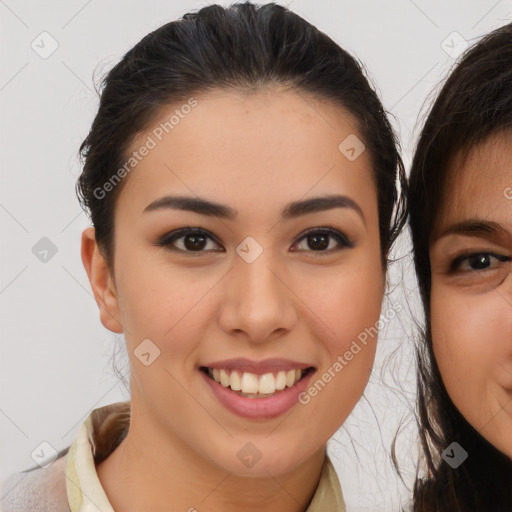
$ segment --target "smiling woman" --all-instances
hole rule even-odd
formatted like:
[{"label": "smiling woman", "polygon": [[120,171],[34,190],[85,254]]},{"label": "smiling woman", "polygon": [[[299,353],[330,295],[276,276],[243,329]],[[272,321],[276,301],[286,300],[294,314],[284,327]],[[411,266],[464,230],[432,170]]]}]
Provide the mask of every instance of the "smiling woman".
[{"label": "smiling woman", "polygon": [[[404,222],[404,171],[394,135],[381,104],[358,63],[327,36],[283,6],[244,3],[225,8],[213,5],[167,24],[143,38],[105,77],[98,114],[81,149],[85,164],[76,189],[94,224],[82,234],[82,258],[99,310],[101,322],[107,329],[124,335],[131,362],[130,401],[95,409],[83,424],[69,451],[54,463],[44,482],[36,475],[25,485],[50,498],[74,512],[99,507],[103,512],[141,510],[345,511],[342,492],[325,446],[355,407],[368,381],[376,349],[375,337],[351,352],[355,340],[379,322],[389,251]],[[314,379],[325,386],[300,400]],[[335,368],[338,357],[351,355],[341,371]]]},{"label": "smiling woman", "polygon": [[410,179],[409,199],[415,263],[426,316],[426,328],[418,351],[419,373],[418,407],[426,476],[415,481],[414,510],[420,512],[466,510],[497,512],[512,510],[512,350],[511,338],[512,204],[510,198],[512,142],[512,23],[487,35],[465,54],[444,85],[425,123],[414,158]]}]

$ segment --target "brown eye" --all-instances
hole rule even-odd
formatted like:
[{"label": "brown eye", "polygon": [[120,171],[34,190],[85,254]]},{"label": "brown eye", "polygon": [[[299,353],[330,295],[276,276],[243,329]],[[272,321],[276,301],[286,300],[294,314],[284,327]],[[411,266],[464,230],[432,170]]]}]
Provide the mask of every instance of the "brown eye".
[{"label": "brown eye", "polygon": [[453,271],[482,271],[496,268],[496,266],[503,262],[507,262],[511,260],[511,258],[507,256],[491,253],[482,252],[478,253],[474,253],[467,255],[461,255],[454,260],[451,266]]},{"label": "brown eye", "polygon": [[[187,228],[179,230],[164,236],[156,245],[161,246],[173,251],[188,253],[198,253],[214,251],[219,252],[219,250],[208,246],[208,240],[213,241],[216,246],[219,247],[219,245],[213,237],[203,230]],[[174,246],[177,241],[181,247]]]},{"label": "brown eye", "polygon": [[491,263],[492,263],[490,254],[477,254],[479,255],[474,255],[468,258],[467,262],[469,267],[473,270],[482,270],[490,267]]},{"label": "brown eye", "polygon": [[[325,253],[330,253],[338,251],[344,248],[350,248],[355,246],[344,234],[336,230],[330,229],[316,229],[305,234],[299,241],[306,240],[306,249],[302,249],[306,251]],[[338,243],[339,246],[325,250],[329,248],[331,239]]]},{"label": "brown eye", "polygon": [[[209,252],[223,252],[222,247],[210,233],[198,228],[185,228],[167,234],[154,244],[175,252],[179,252],[190,255],[198,255]],[[329,228],[316,229],[305,234],[299,241],[306,240],[306,248],[298,252],[314,252],[322,254],[335,252],[345,248],[350,248],[355,246],[342,232]],[[332,240],[336,241],[338,246],[331,247]],[[208,245],[208,240],[214,243]]]}]

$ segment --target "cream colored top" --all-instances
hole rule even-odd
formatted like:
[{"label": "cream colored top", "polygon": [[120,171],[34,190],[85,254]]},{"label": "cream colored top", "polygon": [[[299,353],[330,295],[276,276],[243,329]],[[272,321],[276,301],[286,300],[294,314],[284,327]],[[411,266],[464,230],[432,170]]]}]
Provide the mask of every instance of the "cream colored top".
[{"label": "cream colored top", "polygon": [[[1,512],[17,512],[23,510],[29,510],[49,512],[114,512],[96,472],[96,465],[107,457],[123,440],[128,430],[130,415],[130,401],[107,405],[93,410],[82,424],[67,454],[59,458],[46,469],[40,468],[33,471],[15,474],[3,483],[0,499]],[[311,502],[306,512],[346,512],[340,484],[334,468],[327,454],[320,480]],[[99,444],[99,432],[102,445]]]}]

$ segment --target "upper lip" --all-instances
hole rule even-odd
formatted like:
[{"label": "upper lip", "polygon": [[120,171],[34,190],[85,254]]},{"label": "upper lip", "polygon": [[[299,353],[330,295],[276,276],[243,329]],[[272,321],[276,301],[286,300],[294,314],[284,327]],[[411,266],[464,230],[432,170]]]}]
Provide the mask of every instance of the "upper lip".
[{"label": "upper lip", "polygon": [[262,375],[268,373],[291,370],[294,369],[306,369],[312,367],[312,365],[287,359],[279,358],[271,358],[258,361],[251,360],[244,358],[234,358],[225,360],[208,363],[201,366],[205,367],[229,370],[234,370]]}]

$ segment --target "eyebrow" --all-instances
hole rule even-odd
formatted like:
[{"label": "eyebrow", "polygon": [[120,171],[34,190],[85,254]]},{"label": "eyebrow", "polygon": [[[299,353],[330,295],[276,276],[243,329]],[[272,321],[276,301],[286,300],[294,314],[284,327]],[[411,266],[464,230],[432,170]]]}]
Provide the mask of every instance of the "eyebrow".
[{"label": "eyebrow", "polygon": [[512,242],[512,238],[510,233],[498,223],[479,219],[471,219],[454,224],[445,229],[439,234],[434,236],[431,242],[432,243],[444,237],[451,235],[458,235],[485,239],[491,241],[495,241],[511,243]]},{"label": "eyebrow", "polygon": [[[144,208],[143,213],[157,210],[170,209],[189,211],[208,216],[220,218],[228,220],[235,220],[238,215],[238,211],[229,206],[217,203],[200,197],[182,196],[165,196],[154,201]],[[358,204],[352,199],[343,195],[327,195],[288,203],[281,212],[281,220],[288,220],[307,214],[329,210],[335,208],[348,208],[358,213],[365,223],[365,218],[362,210]]]}]

